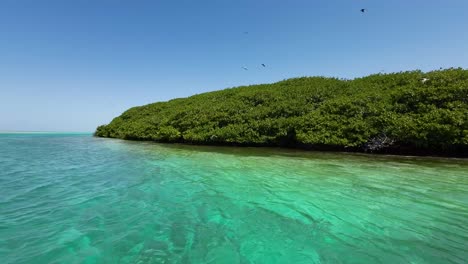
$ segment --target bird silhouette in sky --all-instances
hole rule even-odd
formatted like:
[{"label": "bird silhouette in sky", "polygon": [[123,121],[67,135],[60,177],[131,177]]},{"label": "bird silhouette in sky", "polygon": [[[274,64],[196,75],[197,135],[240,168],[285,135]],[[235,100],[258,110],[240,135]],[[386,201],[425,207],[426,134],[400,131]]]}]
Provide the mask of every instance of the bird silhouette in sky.
[{"label": "bird silhouette in sky", "polygon": [[261,65],[264,67],[266,67],[266,65],[262,63]]},{"label": "bird silhouette in sky", "polygon": [[243,67],[241,68],[247,71],[249,69],[247,67]]},{"label": "bird silhouette in sky", "polygon": [[364,13],[368,10],[366,9],[361,9],[360,11],[363,13]]}]

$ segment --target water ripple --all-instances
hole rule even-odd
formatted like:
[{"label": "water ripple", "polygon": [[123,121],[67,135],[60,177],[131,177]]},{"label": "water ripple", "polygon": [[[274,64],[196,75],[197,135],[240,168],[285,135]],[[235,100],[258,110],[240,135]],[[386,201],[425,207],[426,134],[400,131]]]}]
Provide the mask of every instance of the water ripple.
[{"label": "water ripple", "polygon": [[468,160],[373,156],[272,150],[177,146],[94,138],[88,135],[22,135],[0,135],[0,263],[259,263],[464,263],[468,256],[466,249],[468,241]]}]

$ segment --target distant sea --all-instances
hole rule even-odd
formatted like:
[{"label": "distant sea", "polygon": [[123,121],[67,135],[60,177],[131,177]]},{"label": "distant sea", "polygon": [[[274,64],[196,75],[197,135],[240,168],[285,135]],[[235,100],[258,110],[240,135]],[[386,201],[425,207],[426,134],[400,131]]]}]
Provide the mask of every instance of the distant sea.
[{"label": "distant sea", "polygon": [[0,134],[60,134],[64,135],[73,134],[85,134],[90,135],[93,133],[89,132],[66,132],[48,131],[10,131],[0,130]]},{"label": "distant sea", "polygon": [[89,133],[47,133],[1,132],[0,137],[0,263],[260,263],[468,263],[468,160],[460,159],[400,157],[296,151],[265,148],[206,147],[160,144],[95,138]]}]

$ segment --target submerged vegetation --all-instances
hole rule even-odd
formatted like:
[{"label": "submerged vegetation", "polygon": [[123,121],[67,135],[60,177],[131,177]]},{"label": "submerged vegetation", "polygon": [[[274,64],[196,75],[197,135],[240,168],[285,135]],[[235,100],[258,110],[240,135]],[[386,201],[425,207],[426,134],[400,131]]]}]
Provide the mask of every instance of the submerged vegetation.
[{"label": "submerged vegetation", "polygon": [[201,94],[188,97],[131,108],[107,125],[99,126],[95,132],[95,136],[137,140],[202,144],[224,144],[258,146],[277,146],[373,152],[457,155],[468,155],[468,71],[460,68],[428,72],[414,71],[386,74],[377,74],[351,80],[320,77],[307,77],[290,79],[271,84],[246,86]]}]

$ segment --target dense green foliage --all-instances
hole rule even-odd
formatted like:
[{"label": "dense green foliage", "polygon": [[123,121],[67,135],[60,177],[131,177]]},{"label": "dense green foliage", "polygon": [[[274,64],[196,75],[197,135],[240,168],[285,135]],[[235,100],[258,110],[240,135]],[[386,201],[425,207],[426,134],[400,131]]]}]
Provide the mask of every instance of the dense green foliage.
[{"label": "dense green foliage", "polygon": [[[457,69],[427,72],[415,71],[387,74],[378,74],[352,80],[342,80],[334,78],[310,77],[291,79],[272,84],[246,86],[201,94],[185,98],[162,102],[131,108],[108,124],[97,128],[95,136],[140,140],[149,140],[161,142],[180,142],[200,144],[269,145],[327,149],[346,149],[356,151],[402,151],[442,153],[466,153],[468,146],[468,70]],[[426,82],[421,80],[428,77]]]}]

